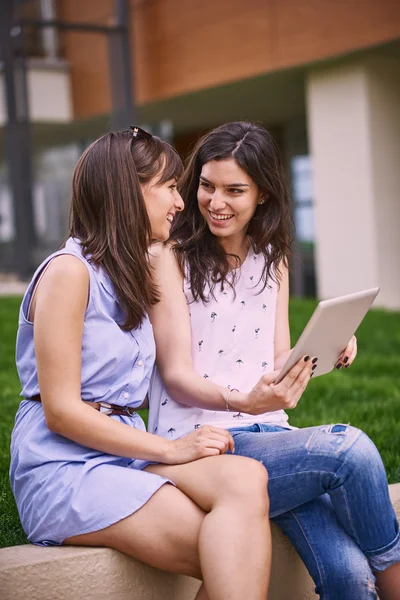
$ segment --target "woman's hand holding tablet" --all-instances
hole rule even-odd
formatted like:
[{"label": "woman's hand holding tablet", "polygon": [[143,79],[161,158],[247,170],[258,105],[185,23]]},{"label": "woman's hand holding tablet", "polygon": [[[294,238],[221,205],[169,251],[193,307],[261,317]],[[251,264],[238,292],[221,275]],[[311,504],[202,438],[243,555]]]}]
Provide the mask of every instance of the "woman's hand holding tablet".
[{"label": "woman's hand holding tablet", "polygon": [[261,414],[278,410],[295,408],[305,389],[310,379],[312,373],[317,363],[317,359],[309,356],[304,356],[291,368],[284,378],[278,383],[275,381],[280,371],[275,371],[264,374],[253,388],[248,394],[244,402],[234,404],[233,409],[253,415]]},{"label": "woman's hand holding tablet", "polygon": [[285,364],[276,377],[275,384],[280,383],[296,363],[305,355],[319,357],[313,375],[318,376],[329,372],[337,365],[339,369],[341,364],[351,364],[357,352],[357,346],[354,334],[377,295],[379,291],[378,287],[320,302],[314,312]]}]

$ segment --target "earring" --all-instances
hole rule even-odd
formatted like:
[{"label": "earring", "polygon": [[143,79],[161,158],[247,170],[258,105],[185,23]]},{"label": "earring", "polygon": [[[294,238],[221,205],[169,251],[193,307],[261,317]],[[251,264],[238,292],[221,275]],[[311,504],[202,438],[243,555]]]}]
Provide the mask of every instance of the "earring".
[{"label": "earring", "polygon": [[266,201],[265,197],[264,199],[260,200],[258,203],[258,205],[263,205]]}]

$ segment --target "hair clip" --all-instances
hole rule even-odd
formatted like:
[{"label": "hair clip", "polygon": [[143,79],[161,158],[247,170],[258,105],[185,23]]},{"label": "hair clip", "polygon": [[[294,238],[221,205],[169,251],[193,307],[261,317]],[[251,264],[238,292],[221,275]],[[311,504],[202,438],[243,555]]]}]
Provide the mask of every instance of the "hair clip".
[{"label": "hair clip", "polygon": [[132,136],[135,138],[140,139],[138,138],[147,139],[151,139],[152,135],[148,132],[141,128],[137,126],[132,126],[132,125],[128,127],[130,128],[128,129],[132,131]]}]

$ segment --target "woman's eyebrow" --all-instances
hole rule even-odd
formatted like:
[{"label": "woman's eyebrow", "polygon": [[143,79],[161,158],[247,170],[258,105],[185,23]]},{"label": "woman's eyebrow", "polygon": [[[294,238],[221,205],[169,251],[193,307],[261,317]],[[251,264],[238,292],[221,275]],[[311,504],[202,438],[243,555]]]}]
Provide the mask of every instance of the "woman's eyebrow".
[{"label": "woman's eyebrow", "polygon": [[[225,184],[224,187],[251,187],[247,184],[243,183],[232,183],[228,184]],[[213,185],[215,185],[210,181],[206,178],[205,177],[200,175],[200,180],[204,181],[206,183]]]}]

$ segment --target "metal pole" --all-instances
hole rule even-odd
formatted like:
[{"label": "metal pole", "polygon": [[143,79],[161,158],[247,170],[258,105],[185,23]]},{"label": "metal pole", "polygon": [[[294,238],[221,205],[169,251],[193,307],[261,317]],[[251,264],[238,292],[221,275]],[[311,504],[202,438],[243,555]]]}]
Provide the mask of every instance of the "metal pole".
[{"label": "metal pole", "polygon": [[115,4],[115,22],[116,30],[109,33],[108,37],[109,49],[109,68],[111,88],[112,112],[112,129],[123,129],[132,124],[137,124],[137,113],[134,101],[133,80],[132,75],[133,71],[131,57],[131,45],[132,39],[129,25],[130,19],[129,4],[128,0],[114,0]]},{"label": "metal pole", "polygon": [[[58,32],[56,28],[52,27],[48,27],[41,30],[42,43],[46,59],[55,61],[58,56]],[[40,11],[44,21],[50,21],[55,20],[55,0],[40,0]]]},{"label": "metal pole", "polygon": [[13,201],[15,232],[13,267],[18,274],[24,278],[30,275],[33,269],[36,238],[34,223],[31,131],[29,119],[26,68],[22,36],[23,27],[29,24],[51,31],[51,28],[104,34],[108,35],[109,53],[109,68],[111,87],[112,109],[112,125],[116,130],[138,122],[134,98],[131,55],[130,14],[128,0],[114,0],[115,22],[109,26],[101,26],[89,23],[72,23],[50,19],[50,13],[45,20],[24,20],[14,21],[13,0],[0,0],[0,59],[3,63],[7,116],[7,122],[5,127],[6,151],[8,158],[8,172]]},{"label": "metal pole", "polygon": [[13,0],[3,0],[1,8],[0,29],[0,39],[1,59],[3,63],[7,119],[5,127],[6,151],[8,158],[8,172],[13,201],[15,233],[13,260],[15,270],[20,277],[25,278],[31,274],[33,267],[33,253],[35,242],[32,189],[31,140],[28,109],[26,67],[25,60],[22,49],[21,34],[21,29],[13,24]]}]

